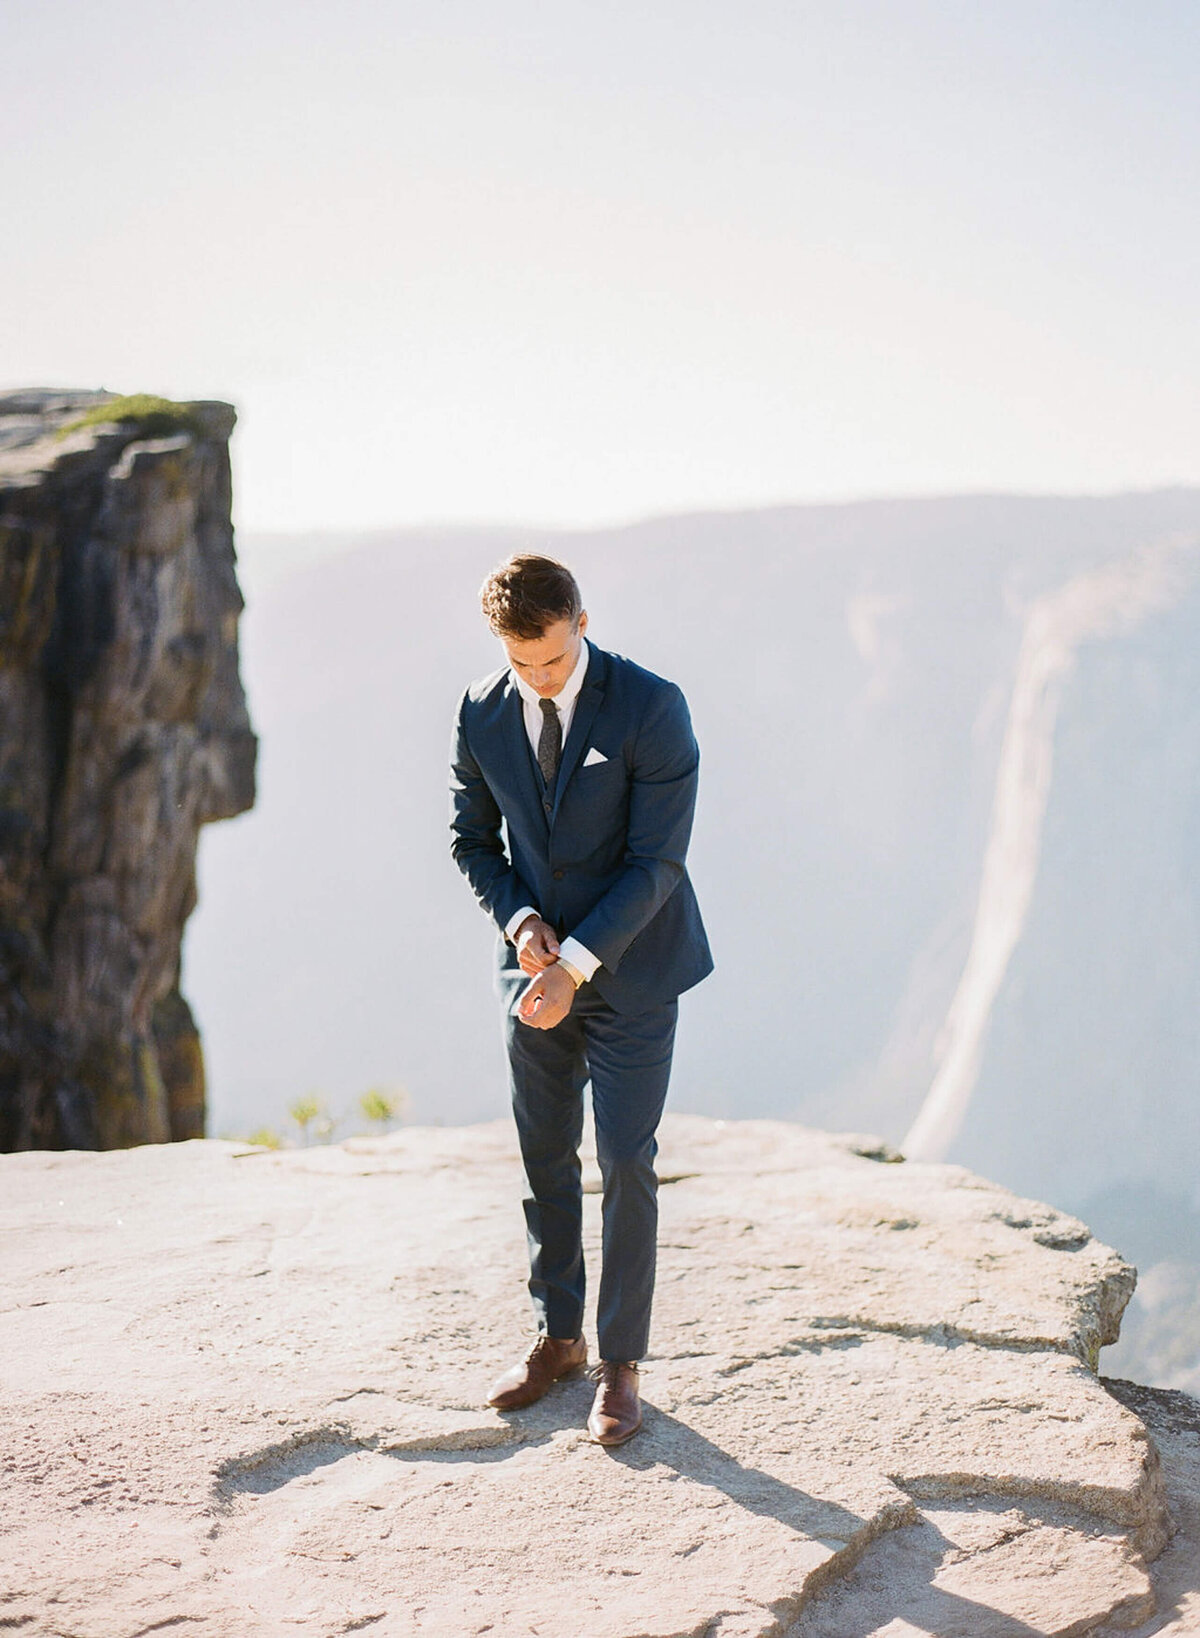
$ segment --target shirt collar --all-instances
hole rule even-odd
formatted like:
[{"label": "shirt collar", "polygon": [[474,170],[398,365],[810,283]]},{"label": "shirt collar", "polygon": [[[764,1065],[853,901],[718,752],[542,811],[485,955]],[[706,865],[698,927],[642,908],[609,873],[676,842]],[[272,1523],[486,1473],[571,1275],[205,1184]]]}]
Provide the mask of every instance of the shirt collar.
[{"label": "shirt collar", "polygon": [[[558,695],[551,697],[561,715],[572,707],[582,687],[587,670],[590,654],[588,641],[585,637],[580,646],[580,655],[572,672]],[[540,709],[541,696],[510,666],[510,673],[523,701]]]}]

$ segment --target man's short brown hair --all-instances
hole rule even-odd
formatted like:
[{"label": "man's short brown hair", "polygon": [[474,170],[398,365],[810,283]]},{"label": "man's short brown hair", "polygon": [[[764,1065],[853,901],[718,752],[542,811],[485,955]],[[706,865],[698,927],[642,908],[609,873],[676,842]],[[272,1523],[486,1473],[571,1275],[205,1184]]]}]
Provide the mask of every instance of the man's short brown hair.
[{"label": "man's short brown hair", "polygon": [[496,567],[485,580],[480,590],[482,613],[496,636],[527,640],[539,639],[548,627],[563,619],[569,619],[575,626],[583,609],[580,591],[571,571],[557,560],[531,553],[516,554]]}]

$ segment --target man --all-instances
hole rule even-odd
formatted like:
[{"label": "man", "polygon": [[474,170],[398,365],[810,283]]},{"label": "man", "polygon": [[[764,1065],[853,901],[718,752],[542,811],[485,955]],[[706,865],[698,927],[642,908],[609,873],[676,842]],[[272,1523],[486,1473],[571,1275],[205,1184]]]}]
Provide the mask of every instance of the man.
[{"label": "man", "polygon": [[603,1186],[602,1266],[597,1321],[600,1362],[588,1432],[600,1444],[620,1444],[642,1425],[636,1365],[646,1352],[656,1256],[656,1133],[667,1091],[679,995],[710,973],[713,962],[685,864],[696,794],[698,754],[684,697],[676,686],[586,641],[587,619],[574,578],[565,565],[524,553],[498,566],[481,587],[483,613],[506,653],[507,666],[467,688],[459,707],[451,759],[452,854],[502,935],[499,973],[514,1112],[526,1174],[525,1204],[537,1338],[524,1357],[493,1385],[488,1403],[504,1411],[532,1404],[557,1380],[586,1364],[580,1170],[584,1085],[590,1080]]}]

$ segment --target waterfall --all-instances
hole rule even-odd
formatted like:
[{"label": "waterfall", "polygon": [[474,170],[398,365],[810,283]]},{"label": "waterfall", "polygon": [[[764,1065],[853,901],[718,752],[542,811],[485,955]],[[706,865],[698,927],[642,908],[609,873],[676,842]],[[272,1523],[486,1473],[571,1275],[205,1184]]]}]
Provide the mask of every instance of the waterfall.
[{"label": "waterfall", "polygon": [[1043,823],[1052,776],[1054,733],[1064,684],[1083,641],[1130,629],[1149,613],[1174,601],[1185,583],[1179,543],[1143,549],[1119,561],[1081,575],[1033,601],[1026,618],[1000,758],[971,943],[965,966],[939,1037],[937,1070],[918,1114],[901,1147],[911,1159],[944,1160],[961,1129],[976,1082],[992,1008],[1025,925],[1038,869]]}]

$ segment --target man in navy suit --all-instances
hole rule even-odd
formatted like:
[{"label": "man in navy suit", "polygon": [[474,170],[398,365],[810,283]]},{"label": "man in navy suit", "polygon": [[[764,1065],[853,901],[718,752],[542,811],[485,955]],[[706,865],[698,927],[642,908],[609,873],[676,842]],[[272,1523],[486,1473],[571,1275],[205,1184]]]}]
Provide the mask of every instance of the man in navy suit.
[{"label": "man in navy suit", "polygon": [[684,697],[675,685],[586,641],[587,618],[571,571],[549,558],[523,553],[498,566],[480,589],[484,614],[506,653],[507,666],[467,688],[458,708],[451,769],[452,854],[501,934],[499,970],[514,1112],[526,1174],[525,1206],[537,1337],[525,1356],[494,1384],[488,1402],[504,1411],[533,1403],[557,1380],[586,1364],[579,1148],[585,1083],[591,1081],[598,1156],[603,1184],[602,1264],[597,1319],[600,1366],[588,1431],[600,1444],[620,1444],[641,1426],[637,1365],[646,1352],[655,1270],[657,1218],[656,1137],[667,1091],[679,995],[710,973],[713,962],[685,863],[696,797],[698,754]]}]

